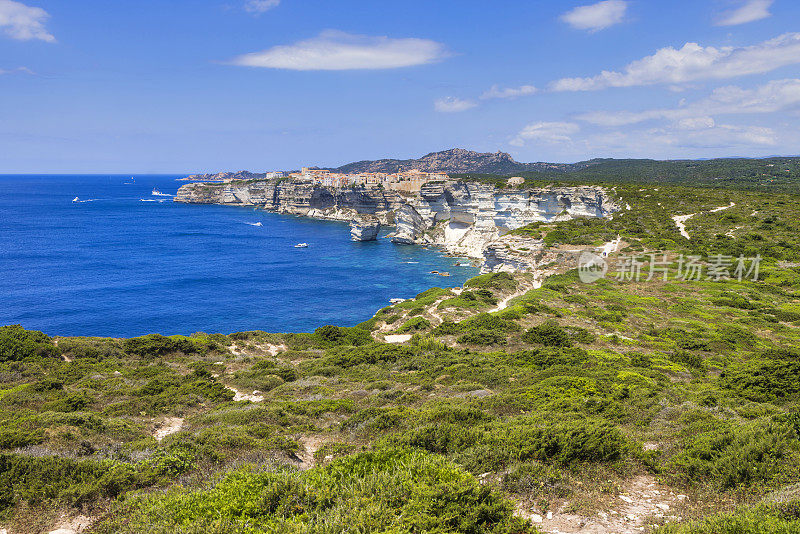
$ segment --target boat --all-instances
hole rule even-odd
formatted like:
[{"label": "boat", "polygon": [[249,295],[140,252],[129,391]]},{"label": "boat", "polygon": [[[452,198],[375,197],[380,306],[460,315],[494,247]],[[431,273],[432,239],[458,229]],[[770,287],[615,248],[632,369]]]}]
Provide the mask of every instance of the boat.
[{"label": "boat", "polygon": [[151,195],[156,196],[172,196],[172,195],[160,192],[157,188],[154,188],[151,193]]},{"label": "boat", "polygon": [[253,223],[249,222],[244,223],[249,225],[251,226],[258,227],[259,227],[263,226],[261,221]]},{"label": "boat", "polygon": [[435,270],[433,270],[428,273],[430,274],[436,274],[436,275],[440,274],[439,271]]},{"label": "boat", "polygon": [[79,202],[79,197],[76,196],[72,201],[73,202]]},{"label": "boat", "polygon": [[299,243],[295,245],[294,244],[294,248],[307,248],[308,246],[308,244],[306,243]]},{"label": "boat", "polygon": [[447,277],[451,276],[449,272],[439,272],[438,274],[441,276]]}]

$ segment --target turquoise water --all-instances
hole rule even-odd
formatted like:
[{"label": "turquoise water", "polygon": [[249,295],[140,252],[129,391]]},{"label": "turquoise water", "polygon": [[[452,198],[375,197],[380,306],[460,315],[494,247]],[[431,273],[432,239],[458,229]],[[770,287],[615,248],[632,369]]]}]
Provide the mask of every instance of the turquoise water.
[{"label": "turquoise water", "polygon": [[[0,176],[0,324],[18,324],[54,335],[136,336],[148,333],[187,334],[198,331],[227,333],[255,329],[277,332],[306,332],[325,324],[349,326],[368,319],[392,297],[407,298],[433,286],[457,286],[478,272],[476,268],[455,265],[465,260],[444,257],[436,250],[391,244],[387,239],[364,243],[350,242],[348,224],[280,215],[247,208],[179,204],[151,194],[153,187],[172,195],[182,183],[169,176]],[[431,270],[449,271],[450,279],[430,274]],[[308,242],[308,249],[293,248],[298,242]],[[75,196],[87,202],[72,202]]]}]

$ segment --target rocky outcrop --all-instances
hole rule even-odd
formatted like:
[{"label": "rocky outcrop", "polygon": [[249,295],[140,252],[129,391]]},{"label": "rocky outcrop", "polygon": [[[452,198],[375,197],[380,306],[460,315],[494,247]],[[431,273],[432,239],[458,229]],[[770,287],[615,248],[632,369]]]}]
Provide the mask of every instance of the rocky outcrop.
[{"label": "rocky outcrop", "polygon": [[409,204],[403,204],[395,213],[396,231],[390,235],[392,243],[403,244],[417,244],[425,242],[425,232],[428,228],[426,221],[417,211],[414,207]]},{"label": "rocky outcrop", "polygon": [[336,172],[349,173],[374,172],[391,173],[418,170],[428,172],[503,174],[526,172],[564,172],[582,169],[597,163],[593,161],[580,162],[572,164],[556,163],[523,163],[515,161],[511,155],[500,151],[493,153],[481,153],[459,148],[441,151],[430,153],[418,159],[383,159],[371,161],[362,161],[350,163],[332,170]]},{"label": "rocky outcrop", "polygon": [[351,235],[351,240],[356,241],[372,241],[376,240],[381,228],[380,220],[373,216],[366,216],[355,219],[350,223]]}]

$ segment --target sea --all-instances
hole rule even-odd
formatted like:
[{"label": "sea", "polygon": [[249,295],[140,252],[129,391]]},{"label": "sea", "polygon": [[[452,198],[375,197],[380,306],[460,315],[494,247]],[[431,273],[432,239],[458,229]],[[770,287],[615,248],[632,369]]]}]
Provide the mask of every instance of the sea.
[{"label": "sea", "polygon": [[[393,298],[409,298],[431,287],[456,287],[479,272],[467,259],[444,256],[438,249],[394,244],[384,237],[391,229],[384,229],[376,242],[351,242],[348,224],[277,214],[246,207],[183,204],[171,201],[179,186],[178,176],[148,175],[0,175],[0,325],[17,324],[52,335],[130,337],[152,333],[188,335],[195,332],[220,333],[254,330],[273,332],[307,332],[325,324],[351,326],[368,319]],[[447,271],[451,277],[438,276],[430,271]],[[297,243],[308,243],[308,248],[295,248]]]}]

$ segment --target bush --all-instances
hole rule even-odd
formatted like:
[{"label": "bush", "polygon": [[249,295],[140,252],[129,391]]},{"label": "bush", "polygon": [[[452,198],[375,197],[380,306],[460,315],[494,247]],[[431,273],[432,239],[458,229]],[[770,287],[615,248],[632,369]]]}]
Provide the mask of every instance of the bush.
[{"label": "bush", "polygon": [[402,333],[422,331],[430,329],[432,325],[429,320],[422,317],[415,317],[405,322],[397,331],[398,333]]},{"label": "bush", "polygon": [[516,465],[502,476],[502,488],[510,493],[525,494],[530,496],[545,495],[556,493],[562,496],[566,493],[563,487],[564,476],[557,467],[535,462]]},{"label": "bush", "polygon": [[58,351],[50,338],[42,332],[26,330],[20,325],[0,326],[0,362],[13,361],[20,361],[28,358],[43,357],[58,357]]},{"label": "bush", "polygon": [[317,328],[314,332],[323,343],[329,345],[340,345],[359,346],[369,343],[373,341],[369,331],[361,328],[353,328],[341,327],[330,325]]},{"label": "bush", "polygon": [[173,336],[169,337],[158,334],[149,334],[144,336],[127,339],[123,342],[123,350],[132,355],[146,359],[152,359],[174,353],[195,354],[205,354],[211,351],[220,350],[221,346],[215,341],[210,338],[200,339],[183,336]]},{"label": "bush", "polygon": [[112,498],[126,491],[140,486],[140,481],[133,466],[110,461],[75,460],[53,457],[33,457],[10,454],[0,454],[0,511],[24,502],[34,506],[52,501],[60,501],[72,505],[79,505],[105,498]]},{"label": "bush", "polygon": [[516,533],[534,532],[531,523],[513,516],[513,505],[496,491],[479,483],[475,478],[442,458],[417,451],[396,450],[354,454],[304,472],[282,469],[272,471],[245,467],[229,473],[211,488],[193,491],[177,488],[166,493],[139,496],[117,505],[108,518],[93,527],[100,534],[149,532],[154,534],[184,531],[217,533],[316,532],[399,532]]},{"label": "bush", "polygon": [[700,356],[684,350],[679,351],[676,351],[669,355],[669,360],[693,369],[703,369],[703,358]]},{"label": "bush", "polygon": [[682,450],[670,460],[669,465],[680,473],[684,479],[691,482],[708,484],[723,489],[752,486],[758,484],[770,486],[777,484],[786,479],[795,479],[798,475],[798,462],[800,458],[800,444],[793,421],[776,419],[766,424],[759,422],[744,426],[735,425],[700,412],[688,414],[684,419],[688,424],[684,431],[685,436]]},{"label": "bush", "polygon": [[759,360],[731,365],[721,376],[723,386],[734,391],[742,397],[757,402],[781,401],[795,398],[800,392],[800,360]]},{"label": "bush", "polygon": [[456,323],[449,321],[444,321],[436,328],[432,331],[436,335],[449,335],[479,330],[484,331],[493,331],[507,333],[519,331],[521,329],[519,325],[512,320],[486,313],[481,313],[469,319]]},{"label": "bush", "polygon": [[522,337],[523,340],[530,343],[536,343],[551,347],[572,347],[572,341],[568,333],[554,321],[548,321],[540,325],[535,326],[528,330]]},{"label": "bush", "polygon": [[514,289],[517,285],[512,274],[504,272],[500,272],[498,273],[489,273],[477,276],[466,281],[464,287],[502,290],[509,289]]},{"label": "bush", "polygon": [[506,345],[507,341],[506,334],[495,330],[475,330],[466,333],[457,339],[458,343],[480,345]]},{"label": "bush", "polygon": [[657,530],[655,534],[794,534],[800,532],[800,501],[760,505],[753,508],[744,508],[731,512],[716,514],[699,521],[668,525]]}]

